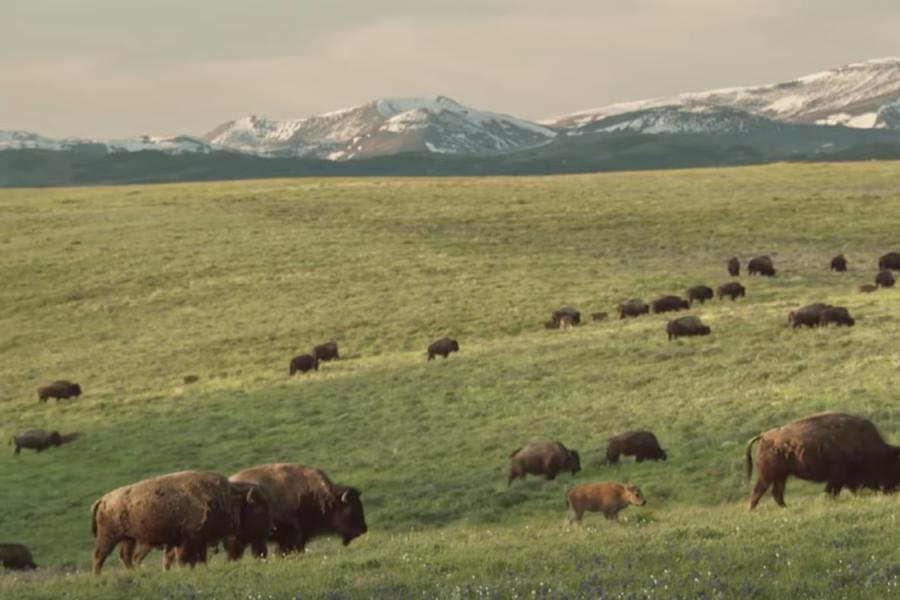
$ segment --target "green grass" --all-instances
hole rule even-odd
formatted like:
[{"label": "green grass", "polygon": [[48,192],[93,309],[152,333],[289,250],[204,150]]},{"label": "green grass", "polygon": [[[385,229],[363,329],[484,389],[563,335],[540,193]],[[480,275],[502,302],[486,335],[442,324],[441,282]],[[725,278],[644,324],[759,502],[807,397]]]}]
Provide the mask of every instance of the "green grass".
[{"label": "green grass", "polygon": [[[889,440],[900,443],[898,291],[856,294],[855,286],[873,281],[877,256],[899,246],[900,180],[896,162],[507,179],[284,180],[186,185],[0,191],[0,422],[6,436],[34,426],[84,433],[75,443],[41,453],[0,454],[0,540],[27,543],[42,571],[0,576],[2,598],[89,598],[536,597],[884,597],[900,593],[900,559],[896,544],[898,498],[863,494],[827,501],[820,485],[789,480],[786,511],[767,499],[749,514],[742,451],[750,436],[799,416],[830,408],[869,416]],[[124,571],[111,559],[99,579],[87,573],[93,548],[88,507],[107,490],[145,477],[192,467],[230,472],[274,460],[321,466],[334,480],[361,488],[370,531],[345,549],[334,539],[315,540],[303,556],[233,565],[216,556],[208,567],[161,574],[157,552],[138,571]],[[666,342],[665,315],[593,323],[568,331],[545,331],[540,324],[561,303],[612,314],[618,300],[682,292],[696,283],[726,283],[726,258],[771,253],[780,273],[774,280],[744,277],[746,299],[709,303],[694,310],[714,329],[710,337]],[[639,484],[648,506],[626,510],[617,524],[590,513],[581,528],[565,529],[565,486],[599,479]],[[507,455],[523,442],[547,436],[580,450],[584,470],[549,482],[530,478],[506,488]],[[670,456],[666,463],[601,466],[606,437],[631,428],[653,429]],[[791,330],[785,325],[788,310],[814,300],[846,305],[858,322],[853,329]],[[344,359],[307,376],[287,377],[288,359],[327,339],[337,339]],[[86,393],[75,401],[37,403],[36,386],[58,377],[79,381]],[[460,340],[461,352],[426,364],[424,346],[444,334]],[[840,251],[848,255],[850,273],[830,273],[827,262]],[[200,375],[199,384],[181,385],[184,374]]]}]

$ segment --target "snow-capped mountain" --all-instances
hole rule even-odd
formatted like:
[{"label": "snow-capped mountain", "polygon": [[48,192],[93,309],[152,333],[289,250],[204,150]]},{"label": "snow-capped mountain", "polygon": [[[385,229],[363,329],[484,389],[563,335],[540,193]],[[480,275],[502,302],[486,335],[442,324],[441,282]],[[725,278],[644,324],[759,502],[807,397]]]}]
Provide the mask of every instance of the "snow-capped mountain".
[{"label": "snow-capped mountain", "polygon": [[728,107],[716,106],[695,106],[676,105],[649,108],[602,117],[588,121],[584,125],[566,130],[569,136],[596,133],[627,132],[653,134],[666,134],[681,133],[739,135],[759,132],[765,130],[777,130],[784,125],[772,120]]},{"label": "snow-capped mountain", "polygon": [[247,117],[221,125],[202,138],[214,148],[263,156],[301,156],[344,160],[418,151],[446,154],[492,154],[539,146],[553,139],[557,135],[553,129],[502,114],[481,111],[466,107],[446,97],[432,97],[383,99],[340,111],[295,120],[273,120],[254,117]]},{"label": "snow-capped mountain", "polygon": [[[900,58],[886,58],[857,63],[775,84],[750,87],[727,88],[631,102],[620,103],[542,121],[549,126],[564,128],[581,127],[592,122],[619,115],[663,107],[681,107],[688,110],[716,107],[726,107],[778,121],[809,124],[838,125],[859,128],[887,127],[900,128],[892,114],[896,114],[896,102],[900,100]],[[889,113],[885,118],[881,113],[883,108]]]},{"label": "snow-capped mountain", "polygon": [[201,140],[187,136],[165,137],[142,136],[133,138],[115,139],[84,139],[76,138],[54,139],[23,131],[13,130],[0,130],[0,150],[27,149],[37,149],[63,151],[91,147],[102,149],[109,153],[118,152],[135,152],[145,150],[159,151],[168,154],[197,153],[207,153],[211,151],[210,147]]}]

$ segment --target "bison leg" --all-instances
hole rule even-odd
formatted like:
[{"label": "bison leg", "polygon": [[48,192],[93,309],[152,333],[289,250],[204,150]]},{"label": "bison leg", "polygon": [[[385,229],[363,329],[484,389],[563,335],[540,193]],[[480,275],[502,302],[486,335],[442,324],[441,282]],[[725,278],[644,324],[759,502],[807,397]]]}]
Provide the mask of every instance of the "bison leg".
[{"label": "bison leg", "polygon": [[131,568],[133,565],[133,559],[136,542],[133,538],[128,538],[121,541],[119,545],[119,556],[121,564],[127,568]]},{"label": "bison leg", "polygon": [[99,575],[105,560],[114,549],[118,540],[111,540],[105,537],[98,535],[95,549],[93,555],[93,572],[95,575]]},{"label": "bison leg", "polygon": [[574,508],[570,508],[568,515],[567,523],[570,527],[573,523],[580,523],[583,513],[575,510]]},{"label": "bison leg", "polygon": [[843,484],[830,482],[825,486],[825,492],[831,496],[829,497],[835,498],[839,495],[843,488]]},{"label": "bison leg", "polygon": [[772,495],[777,504],[782,507],[786,507],[786,504],[784,500],[784,494],[785,490],[786,478],[782,477],[782,478],[777,479],[773,482]]},{"label": "bison leg", "polygon": [[246,548],[246,544],[236,536],[229,536],[225,542],[225,548],[229,560],[239,560],[242,556]]},{"label": "bison leg", "polygon": [[753,510],[757,505],[762,496],[764,495],[768,488],[770,484],[764,480],[761,476],[755,485],[751,495],[750,506],[750,510]]},{"label": "bison leg", "polygon": [[15,454],[17,455],[20,454],[21,448],[20,446],[16,445],[14,453]]},{"label": "bison leg", "polygon": [[267,557],[267,553],[268,549],[267,544],[265,540],[258,540],[251,543],[251,548],[253,552],[254,557],[264,559]]}]

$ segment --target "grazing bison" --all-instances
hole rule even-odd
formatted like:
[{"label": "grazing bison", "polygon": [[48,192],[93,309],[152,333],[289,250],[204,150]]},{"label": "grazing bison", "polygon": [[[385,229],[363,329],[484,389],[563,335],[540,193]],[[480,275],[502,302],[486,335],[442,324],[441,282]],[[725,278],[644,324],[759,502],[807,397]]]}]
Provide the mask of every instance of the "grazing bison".
[{"label": "grazing bison", "polygon": [[682,336],[696,336],[709,335],[711,331],[709,327],[703,324],[699,318],[690,314],[689,316],[682,317],[669,321],[666,327],[667,336],[670,341]]},{"label": "grazing bison", "polygon": [[607,320],[608,316],[608,313],[604,312],[596,312],[591,314],[592,321],[594,321],[594,322]]},{"label": "grazing bison", "polygon": [[199,376],[191,374],[187,375],[184,375],[182,379],[183,383],[183,384],[187,385],[195,383],[199,380]]},{"label": "grazing bison", "polygon": [[558,323],[564,318],[568,318],[573,325],[579,325],[581,321],[581,313],[575,309],[569,306],[564,306],[552,311],[551,320]]},{"label": "grazing bison", "polygon": [[627,317],[637,317],[643,314],[648,314],[650,310],[650,307],[640,299],[630,299],[618,304],[618,310],[621,318],[623,319]]},{"label": "grazing bison", "polygon": [[877,274],[875,278],[875,282],[876,286],[886,288],[895,286],[895,279],[890,270],[882,270]]},{"label": "grazing bison", "polygon": [[846,259],[843,254],[839,254],[831,259],[830,265],[830,269],[834,271],[841,272],[847,272],[847,263]]},{"label": "grazing bison", "polygon": [[640,489],[633,485],[623,485],[616,483],[601,482],[581,485],[567,489],[565,495],[566,503],[569,508],[568,523],[580,522],[584,512],[602,512],[606,519],[616,519],[618,512],[630,505],[643,506],[647,503]]},{"label": "grazing bison", "polygon": [[738,282],[731,282],[726,284],[722,285],[717,288],[717,295],[720,301],[726,296],[729,296],[733,302],[738,297],[745,297],[746,293],[746,289]]},{"label": "grazing bison", "polygon": [[38,396],[40,401],[43,402],[50,398],[61,399],[66,399],[79,396],[83,393],[79,384],[64,380],[58,380],[44,386],[38,387]]},{"label": "grazing bison", "polygon": [[740,272],[740,262],[737,257],[733,257],[728,260],[727,265],[727,269],[730,276],[735,277],[739,276]]},{"label": "grazing bison", "polygon": [[878,268],[882,270],[900,270],[900,253],[894,252],[889,252],[879,258],[878,264]]},{"label": "grazing bison", "polygon": [[655,313],[670,312],[690,308],[689,302],[677,296],[670,295],[659,298],[652,302],[653,312]]},{"label": "grazing bison", "polygon": [[826,326],[832,323],[845,326],[853,326],[856,322],[850,315],[848,311],[845,307],[832,306],[822,310],[820,317],[820,326]]},{"label": "grazing bison", "polygon": [[340,536],[345,546],[367,531],[360,491],[352,487],[333,484],[324,472],[318,469],[287,463],[277,463],[255,467],[238,472],[230,477],[231,483],[252,483],[264,489],[271,501],[274,528],[270,539],[277,543],[282,554],[298,551],[303,552],[307,542],[316,537],[333,534]]},{"label": "grazing bison", "polygon": [[667,460],[667,454],[660,446],[655,435],[648,431],[633,431],[618,435],[609,439],[604,464],[617,464],[620,455],[635,456],[638,463],[647,460]]},{"label": "grazing bison", "polygon": [[703,285],[700,285],[689,288],[687,291],[689,302],[692,306],[693,301],[698,300],[702,305],[707,300],[712,300],[714,293],[712,288]]},{"label": "grazing bison", "polygon": [[59,446],[78,437],[78,434],[68,434],[64,436],[57,431],[49,432],[42,429],[35,429],[26,431],[13,437],[11,443],[15,445],[14,454],[20,454],[21,448],[33,449],[39,452],[52,446]]},{"label": "grazing bison", "polygon": [[309,354],[295,356],[290,362],[289,369],[289,375],[293,375],[298,372],[305,373],[311,370],[318,370],[319,362],[315,357]]},{"label": "grazing bison", "polygon": [[751,259],[748,264],[748,274],[753,275],[773,276],[777,273],[770,256],[759,256]]},{"label": "grazing bison", "polygon": [[543,442],[531,442],[513,451],[510,455],[510,463],[508,479],[508,486],[517,478],[525,478],[526,474],[539,475],[544,475],[547,480],[553,480],[559,472],[570,471],[573,475],[580,471],[580,457],[577,451],[567,449],[561,442],[545,441]]},{"label": "grazing bison", "polygon": [[339,359],[338,344],[334,341],[330,341],[324,344],[313,347],[312,355],[316,360],[324,362],[325,361],[329,361],[335,359]]},{"label": "grazing bison", "polygon": [[443,356],[443,358],[447,358],[452,352],[459,352],[459,346],[457,341],[448,337],[444,337],[430,344],[427,349],[427,360],[430,361],[434,359],[437,355]]},{"label": "grazing bison", "polygon": [[[206,561],[208,545],[219,543],[229,535],[239,531],[244,505],[258,501],[264,497],[257,495],[248,496],[231,485],[225,477],[217,473],[198,471],[182,471],[145,480],[113,490],[95,502],[92,507],[92,530],[97,539],[93,557],[93,572],[99,574],[105,560],[118,543],[123,542],[128,546],[122,557],[125,565],[131,567],[133,549],[138,545],[146,547],[177,547],[179,564],[193,564]],[[171,554],[166,552],[165,569],[171,565]]]},{"label": "grazing bison", "polygon": [[6,568],[12,570],[32,570],[38,568],[34,562],[30,551],[25,545],[16,543],[0,543],[0,563]]},{"label": "grazing bison", "polygon": [[823,303],[816,303],[807,305],[789,313],[788,322],[795,328],[800,326],[815,327],[820,325],[822,312],[831,306]]},{"label": "grazing bison", "polygon": [[755,436],[747,443],[745,457],[748,480],[752,475],[752,445],[759,441],[756,460],[758,478],[751,495],[750,510],[755,507],[764,493],[771,487],[774,500],[781,506],[785,506],[784,497],[786,479],[791,475],[810,481],[826,482],[825,492],[836,497],[844,486],[856,492],[860,487],[892,493],[900,486],[900,448],[885,443],[875,426],[866,418],[842,413],[826,412],[805,417]]},{"label": "grazing bison", "polygon": [[877,286],[869,284],[864,284],[857,287],[859,293],[871,293],[877,291]]}]

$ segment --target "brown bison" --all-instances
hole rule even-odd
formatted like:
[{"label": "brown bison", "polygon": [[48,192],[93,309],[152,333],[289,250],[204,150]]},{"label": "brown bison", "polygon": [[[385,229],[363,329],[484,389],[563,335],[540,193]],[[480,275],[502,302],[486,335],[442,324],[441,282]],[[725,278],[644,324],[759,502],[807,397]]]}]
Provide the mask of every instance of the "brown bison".
[{"label": "brown bison", "polygon": [[698,300],[702,305],[707,300],[712,300],[714,293],[711,287],[703,285],[700,285],[689,288],[687,291],[689,302],[692,306],[693,301]]},{"label": "brown bison", "polygon": [[807,305],[789,313],[788,322],[795,328],[800,326],[815,327],[820,325],[822,312],[831,306],[823,303],[816,303]]},{"label": "brown bison", "polygon": [[900,486],[900,448],[885,443],[875,426],[866,418],[842,413],[826,412],[805,417],[760,434],[749,440],[746,447],[745,458],[748,480],[752,475],[752,445],[759,441],[756,460],[758,478],[751,495],[750,510],[755,507],[764,493],[771,487],[774,500],[781,506],[785,506],[784,495],[786,479],[791,475],[810,481],[826,482],[825,492],[836,497],[845,486],[855,493],[860,487],[892,493]]},{"label": "brown bison", "polygon": [[690,308],[689,302],[677,296],[667,295],[657,299],[652,302],[653,312],[656,313],[671,312]]},{"label": "brown bison", "polygon": [[289,375],[293,375],[298,372],[305,373],[311,370],[318,370],[319,362],[315,357],[309,354],[295,356],[290,362],[289,367]]},{"label": "brown bison", "polygon": [[324,362],[340,358],[336,341],[330,341],[324,344],[315,346],[312,352],[312,356],[318,361]]},{"label": "brown bison", "polygon": [[579,325],[581,322],[581,313],[575,309],[569,306],[564,306],[553,311],[551,315],[551,320],[558,323],[562,319],[567,317],[572,325]]},{"label": "brown bison", "polygon": [[878,264],[878,268],[882,270],[900,270],[900,253],[894,252],[889,252],[879,258]]},{"label": "brown bison", "polygon": [[6,568],[12,570],[32,570],[37,568],[30,551],[25,545],[17,543],[0,543],[0,563]]},{"label": "brown bison", "polygon": [[[247,495],[231,485],[225,477],[217,473],[198,471],[182,471],[145,480],[113,490],[95,502],[92,507],[92,530],[97,539],[93,557],[93,572],[99,574],[106,559],[120,541],[128,546],[122,557],[125,565],[131,567],[133,549],[138,545],[145,547],[176,547],[180,564],[192,564],[206,561],[208,545],[219,543],[231,534],[239,531],[244,505],[265,500],[261,495]],[[166,568],[170,567],[170,554],[166,553]]]},{"label": "brown bison", "polygon": [[76,433],[62,435],[57,431],[50,432],[40,429],[26,431],[13,437],[11,443],[15,445],[14,454],[20,454],[21,448],[33,449],[39,452],[52,446],[58,446],[71,441],[80,436]]},{"label": "brown bison", "polygon": [[679,337],[686,336],[698,336],[709,335],[711,331],[709,327],[703,324],[699,317],[690,315],[671,320],[667,323],[666,330],[668,338],[670,341]]},{"label": "brown bison", "polygon": [[182,380],[183,384],[188,385],[195,383],[199,381],[199,376],[193,374],[183,375]]},{"label": "brown bison", "polygon": [[727,269],[730,276],[735,277],[739,276],[740,272],[740,262],[737,257],[733,257],[728,260],[727,265]]},{"label": "brown bison", "polygon": [[760,256],[751,259],[748,264],[748,274],[753,275],[774,276],[776,273],[772,260],[769,256]]},{"label": "brown bison", "polygon": [[434,342],[427,347],[427,360],[430,361],[439,355],[446,359],[452,352],[459,352],[459,346],[457,341],[448,337],[444,337]]},{"label": "brown bison", "polygon": [[667,454],[660,446],[656,437],[651,431],[633,431],[618,435],[609,439],[604,464],[617,464],[620,455],[635,456],[637,463],[646,460],[667,461]]},{"label": "brown bison", "polygon": [[857,290],[861,293],[871,293],[877,291],[877,286],[869,284],[863,284],[858,286]]},{"label": "brown bison", "polygon": [[41,402],[45,402],[50,398],[54,398],[58,400],[81,396],[83,390],[79,384],[64,380],[58,380],[44,386],[38,387],[38,397]]},{"label": "brown bison", "polygon": [[633,485],[623,485],[616,483],[601,482],[586,484],[569,488],[565,494],[566,503],[569,508],[568,523],[580,522],[584,512],[602,512],[606,519],[615,520],[620,511],[630,505],[643,506],[647,503],[640,489]]},{"label": "brown bison", "polygon": [[544,475],[547,480],[553,480],[559,472],[568,471],[574,475],[581,470],[580,457],[577,451],[567,449],[561,442],[547,441],[541,442],[532,442],[516,449],[509,455],[510,461],[508,480],[508,486],[517,478],[525,478],[526,474],[539,475]]},{"label": "brown bison", "polygon": [[823,310],[820,316],[820,326],[826,326],[832,323],[841,326],[853,326],[856,322],[850,315],[848,311],[845,307],[832,306]]},{"label": "brown bison", "polygon": [[895,279],[890,270],[882,270],[877,274],[875,278],[875,282],[876,286],[886,288],[893,287],[895,283]]},{"label": "brown bison", "polygon": [[274,529],[269,539],[277,543],[282,554],[298,551],[303,552],[307,543],[315,537],[334,534],[340,536],[345,546],[367,531],[360,491],[352,487],[333,484],[324,472],[318,469],[287,463],[277,463],[255,467],[238,472],[230,477],[231,483],[253,483],[264,489],[271,500]]},{"label": "brown bison", "polygon": [[745,287],[738,282],[731,282],[726,284],[722,285],[717,288],[717,296],[721,301],[725,296],[729,296],[733,302],[738,297],[745,297],[746,293]]},{"label": "brown bison", "polygon": [[618,310],[621,318],[623,319],[627,317],[637,317],[643,314],[648,314],[650,310],[650,307],[640,299],[630,299],[618,304]]},{"label": "brown bison", "polygon": [[596,312],[591,314],[591,318],[594,322],[607,320],[608,316],[608,312]]},{"label": "brown bison", "polygon": [[830,269],[834,271],[841,272],[847,272],[847,261],[843,254],[839,254],[831,259],[830,265]]}]

